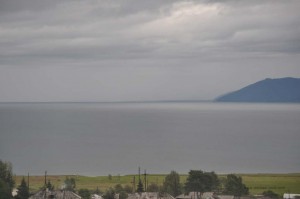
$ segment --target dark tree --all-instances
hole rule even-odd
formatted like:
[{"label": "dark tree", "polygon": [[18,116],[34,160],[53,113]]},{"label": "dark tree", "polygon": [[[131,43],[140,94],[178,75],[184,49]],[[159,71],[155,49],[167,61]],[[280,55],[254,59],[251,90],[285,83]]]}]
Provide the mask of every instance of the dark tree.
[{"label": "dark tree", "polygon": [[187,193],[192,192],[196,192],[198,199],[201,195],[200,194],[204,192],[211,191],[215,191],[219,186],[219,180],[217,176],[214,172],[204,172],[200,170],[191,170],[189,173],[189,175],[185,184],[185,192]]},{"label": "dark tree", "polygon": [[243,195],[248,195],[249,193],[248,188],[243,184],[242,179],[241,177],[233,174],[228,174],[227,177],[225,184],[225,188],[224,192],[227,194],[233,195],[239,197]]},{"label": "dark tree", "polygon": [[144,192],[144,187],[142,182],[141,179],[140,179],[137,186],[137,192],[140,193]]},{"label": "dark tree", "polygon": [[158,191],[159,189],[158,193],[159,191],[159,196],[163,197],[165,195],[165,191],[163,185],[159,185],[158,188],[159,188]]},{"label": "dark tree", "polygon": [[116,193],[121,193],[123,190],[124,192],[124,190],[121,184],[116,184],[114,188]]},{"label": "dark tree", "polygon": [[87,189],[80,189],[78,192],[78,193],[82,198],[83,199],[90,199],[91,198],[91,194],[89,190]]},{"label": "dark tree", "polygon": [[99,190],[98,186],[94,192],[94,194],[100,195],[101,193],[100,188]]},{"label": "dark tree", "polygon": [[133,187],[129,185],[125,185],[124,187],[124,191],[127,193],[132,193],[133,191]]},{"label": "dark tree", "polygon": [[71,191],[75,191],[76,185],[75,179],[73,178],[66,177],[65,182],[64,180],[65,186],[65,190]]},{"label": "dark tree", "polygon": [[110,180],[112,180],[112,175],[110,173],[108,176],[109,181]]},{"label": "dark tree", "polygon": [[119,199],[127,199],[128,198],[128,194],[124,191],[121,191],[119,194]]},{"label": "dark tree", "polygon": [[51,183],[49,179],[48,182],[46,186],[47,189],[51,191],[55,190],[54,189],[54,187]]},{"label": "dark tree", "polygon": [[204,172],[204,182],[205,186],[204,184],[205,191],[214,191],[218,190],[220,186],[220,182],[217,175],[216,176],[215,172]]},{"label": "dark tree", "polygon": [[189,175],[185,184],[184,189],[185,189],[185,193],[194,192],[198,193],[197,194],[197,198],[201,197],[198,195],[205,190],[204,188],[204,184],[203,175],[204,175],[203,171],[199,170],[190,170]]},{"label": "dark tree", "polygon": [[3,196],[3,199],[12,197],[11,193],[12,193],[13,188],[15,184],[15,182],[13,178],[12,165],[10,162],[3,162],[1,159],[0,162],[0,195]]},{"label": "dark tree", "polygon": [[151,192],[159,192],[159,186],[157,184],[153,183],[151,183],[148,187],[148,191]]},{"label": "dark tree", "polygon": [[115,199],[115,194],[116,194],[114,190],[114,189],[111,188],[107,190],[103,196],[104,199]]},{"label": "dark tree", "polygon": [[0,196],[1,196],[0,198],[3,199],[9,199],[13,196],[11,196],[11,192],[9,187],[8,184],[1,179],[0,180]]},{"label": "dark tree", "polygon": [[18,191],[17,196],[14,198],[19,199],[28,199],[29,195],[29,189],[25,181],[24,177],[23,176],[20,186],[18,186],[17,190],[18,188]]},{"label": "dark tree", "polygon": [[171,171],[171,173],[165,177],[165,179],[163,185],[164,191],[175,197],[181,194],[181,187],[182,187],[180,183],[180,177],[178,173],[174,171]]},{"label": "dark tree", "polygon": [[119,195],[119,199],[125,199],[129,196],[128,195],[124,189],[121,184],[116,184],[114,189],[116,194],[117,192]]}]

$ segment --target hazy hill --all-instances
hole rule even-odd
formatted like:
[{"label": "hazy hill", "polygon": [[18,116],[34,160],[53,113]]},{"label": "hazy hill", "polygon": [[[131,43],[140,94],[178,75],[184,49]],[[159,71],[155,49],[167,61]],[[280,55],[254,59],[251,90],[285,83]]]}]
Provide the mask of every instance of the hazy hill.
[{"label": "hazy hill", "polygon": [[273,79],[268,78],[245,87],[239,90],[229,93],[217,98],[216,101],[223,102],[300,102],[300,78],[294,78],[289,77],[285,78]]}]

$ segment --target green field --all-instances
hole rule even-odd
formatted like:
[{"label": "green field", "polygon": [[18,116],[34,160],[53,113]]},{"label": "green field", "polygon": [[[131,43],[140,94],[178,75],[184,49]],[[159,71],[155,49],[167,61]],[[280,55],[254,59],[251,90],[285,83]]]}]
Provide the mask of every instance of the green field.
[{"label": "green field", "polygon": [[[259,194],[267,190],[271,190],[281,195],[286,192],[295,193],[300,193],[300,174],[239,174],[243,179],[243,181],[249,189],[251,195]],[[133,175],[128,175],[124,176],[112,176],[112,180],[109,180],[108,176],[89,177],[87,176],[68,176],[75,178],[76,182],[76,189],[86,188],[92,190],[96,190],[97,186],[101,191],[105,191],[108,187],[113,187],[117,184],[127,185],[125,184],[131,185],[133,179]],[[44,176],[30,176],[29,180],[30,182],[30,189],[32,192],[36,191],[43,186],[44,182]],[[50,180],[53,185],[57,188],[60,188],[64,181],[67,176],[61,175],[59,176],[47,176],[47,180]],[[161,185],[163,182],[165,175],[148,175],[148,183],[155,183]],[[16,184],[19,185],[22,178],[22,176],[16,176]],[[181,175],[181,183],[185,182],[187,175]],[[225,175],[219,175],[220,179],[225,178]],[[136,180],[138,177],[136,174]]]},{"label": "green field", "polygon": [[260,174],[258,175],[242,175],[243,181],[247,186],[248,187],[251,194],[257,194],[262,193],[262,192],[267,190],[271,190],[281,195],[284,193],[300,193],[300,174]]}]

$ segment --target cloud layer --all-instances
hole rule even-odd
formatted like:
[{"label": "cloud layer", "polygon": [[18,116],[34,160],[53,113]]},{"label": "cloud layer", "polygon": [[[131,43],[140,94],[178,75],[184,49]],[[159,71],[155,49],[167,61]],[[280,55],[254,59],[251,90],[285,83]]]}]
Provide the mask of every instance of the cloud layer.
[{"label": "cloud layer", "polygon": [[[36,0],[12,0],[8,1],[2,0],[0,8],[0,81],[5,84],[0,86],[0,90],[3,94],[1,101],[24,101],[96,100],[125,100],[144,99],[198,98],[207,99],[264,77],[300,76],[299,62],[300,42],[300,1],[237,1],[233,0],[223,1],[120,1],[88,0],[84,1],[74,0],[56,1]],[[78,92],[74,95],[66,94],[61,97],[54,97],[72,88]],[[32,97],[41,93],[44,88],[50,92],[46,97]],[[219,86],[225,79],[236,79],[223,86]],[[123,91],[130,93],[122,95],[114,94]],[[193,96],[197,89],[203,93]],[[11,91],[20,88],[18,94]],[[94,95],[92,91],[97,91],[100,95]],[[248,74],[255,74],[251,79]],[[176,78],[182,79],[179,84]],[[170,94],[162,94],[168,90]],[[53,83],[50,79],[56,79]],[[61,88],[56,91],[58,85]]]}]

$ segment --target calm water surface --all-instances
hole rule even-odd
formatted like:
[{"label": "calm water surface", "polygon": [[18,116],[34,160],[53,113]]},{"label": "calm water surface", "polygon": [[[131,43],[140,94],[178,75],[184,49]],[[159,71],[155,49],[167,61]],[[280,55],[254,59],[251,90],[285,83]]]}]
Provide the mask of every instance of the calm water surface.
[{"label": "calm water surface", "polygon": [[199,169],[224,173],[233,172],[300,172],[300,104],[246,104],[224,103],[26,103],[18,103],[14,104],[2,103],[0,107],[0,159],[13,162],[15,173],[24,175],[28,172],[42,175],[45,170],[52,174],[73,174],[94,175],[123,174],[136,173],[138,166],[146,169],[151,173],[165,173],[175,170],[186,174],[191,169]]}]

